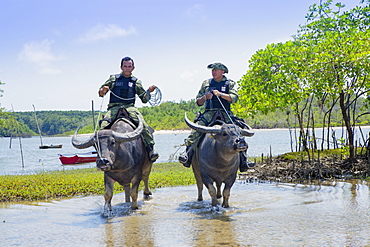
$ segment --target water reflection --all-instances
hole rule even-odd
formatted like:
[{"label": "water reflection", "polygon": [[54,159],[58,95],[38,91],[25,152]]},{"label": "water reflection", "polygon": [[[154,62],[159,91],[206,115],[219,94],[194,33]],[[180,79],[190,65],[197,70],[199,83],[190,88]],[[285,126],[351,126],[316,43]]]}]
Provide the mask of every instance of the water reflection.
[{"label": "water reflection", "polygon": [[[151,221],[144,215],[131,212],[131,216],[127,215],[124,219],[120,217],[107,218],[106,224],[104,224],[104,230],[105,235],[101,238],[105,240],[106,246],[155,246],[154,241],[153,233],[151,225]],[[120,205],[128,211],[132,210],[131,209],[130,203],[125,205]]]},{"label": "water reflection", "polygon": [[231,190],[230,208],[225,209],[212,207],[209,195],[204,193],[205,202],[196,202],[197,194],[196,186],[165,188],[153,191],[153,198],[147,202],[140,198],[139,204],[140,210],[132,211],[129,203],[125,203],[123,193],[113,196],[114,217],[102,217],[104,200],[103,195],[82,197],[49,202],[42,202],[23,204],[1,204],[0,213],[2,224],[2,234],[0,240],[3,246],[68,246],[72,244],[78,246],[249,246],[370,246],[370,201],[368,184],[362,181],[338,182],[313,182],[305,184],[277,183],[246,183],[238,180]]}]

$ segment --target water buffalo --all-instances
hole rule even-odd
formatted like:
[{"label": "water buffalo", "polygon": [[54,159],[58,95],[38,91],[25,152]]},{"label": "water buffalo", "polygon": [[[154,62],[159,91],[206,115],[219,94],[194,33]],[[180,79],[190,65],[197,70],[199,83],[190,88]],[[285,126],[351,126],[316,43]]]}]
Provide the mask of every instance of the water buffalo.
[{"label": "water buffalo", "polygon": [[[185,121],[189,127],[199,132],[206,133],[203,139],[201,139],[192,161],[192,167],[196,180],[198,191],[198,201],[203,201],[202,193],[203,187],[203,183],[207,188],[212,200],[212,206],[218,205],[218,198],[223,197],[222,207],[229,207],[230,190],[236,180],[237,172],[240,162],[240,156],[239,152],[247,150],[248,146],[243,136],[252,136],[255,134],[249,129],[242,129],[235,125],[231,124],[215,125],[211,127],[202,126],[192,122],[187,118],[185,113]],[[221,197],[221,186],[224,182],[224,188]],[[216,184],[216,188],[214,187],[214,183]]]},{"label": "water buffalo", "polygon": [[[112,209],[111,204],[113,193],[114,182],[116,181],[124,187],[125,192],[126,202],[130,202],[130,196],[132,199],[131,209],[138,209],[138,205],[137,201],[139,184],[143,179],[145,187],[144,192],[144,197],[149,197],[151,194],[148,184],[149,175],[151,170],[152,164],[149,160],[143,141],[140,135],[143,130],[143,125],[140,120],[136,129],[127,119],[120,119],[112,125],[110,129],[100,130],[94,134],[86,141],[77,141],[77,130],[72,139],[73,146],[79,149],[82,149],[94,146],[98,154],[98,158],[96,162],[98,169],[104,171],[104,178],[105,192],[104,196],[105,200],[104,212],[111,214]],[[132,184],[132,188],[130,190],[130,184]]]}]

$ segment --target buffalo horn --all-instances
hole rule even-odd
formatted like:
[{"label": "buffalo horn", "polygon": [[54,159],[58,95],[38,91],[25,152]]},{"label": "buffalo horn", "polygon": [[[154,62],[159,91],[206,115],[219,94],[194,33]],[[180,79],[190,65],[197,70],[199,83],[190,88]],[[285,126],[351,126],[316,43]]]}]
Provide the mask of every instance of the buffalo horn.
[{"label": "buffalo horn", "polygon": [[247,129],[242,129],[241,131],[241,135],[244,136],[250,137],[254,135],[255,133]]},{"label": "buffalo horn", "polygon": [[184,119],[187,125],[191,128],[199,132],[205,133],[209,133],[214,134],[220,133],[221,129],[221,126],[216,125],[211,127],[204,126],[200,125],[197,124],[192,122],[187,118],[186,113],[185,114]]},{"label": "buffalo horn", "polygon": [[248,125],[244,123],[244,124],[247,128],[246,129],[242,129],[241,132],[242,136],[245,136],[250,137],[254,135],[255,134],[252,130],[252,128]]},{"label": "buffalo horn", "polygon": [[84,149],[90,147],[94,144],[94,135],[91,135],[89,139],[85,141],[78,141],[77,139],[77,135],[79,128],[75,131],[75,132],[72,139],[72,145],[76,148],[80,149]]},{"label": "buffalo horn", "polygon": [[112,130],[113,137],[114,137],[116,141],[121,142],[128,142],[137,139],[141,134],[143,130],[143,124],[139,117],[139,121],[138,126],[134,131],[125,133],[121,133],[113,131]]}]

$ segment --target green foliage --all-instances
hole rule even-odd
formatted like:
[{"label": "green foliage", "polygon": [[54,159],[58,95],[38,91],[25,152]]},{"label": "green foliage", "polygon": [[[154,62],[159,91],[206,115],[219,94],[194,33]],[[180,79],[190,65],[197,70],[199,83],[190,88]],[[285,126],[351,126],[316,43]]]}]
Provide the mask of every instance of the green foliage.
[{"label": "green foliage", "polygon": [[[0,97],[2,97],[3,90],[1,88],[0,91]],[[0,85],[4,85],[5,84],[0,81]]]},{"label": "green foliage", "polygon": [[[79,134],[94,133],[92,115],[90,111],[37,111],[37,116],[43,135],[72,135],[80,125]],[[139,108],[147,122],[151,126],[156,130],[165,130],[174,129],[178,130],[185,129],[189,129],[183,120],[185,111],[190,119],[194,119],[196,113],[202,109],[196,105],[195,100],[176,102],[164,102],[159,106]],[[238,116],[242,115],[250,126],[254,128],[276,128],[297,127],[296,121],[293,112],[295,107],[288,107],[283,110],[270,111],[265,114],[260,111],[255,111],[257,113],[245,116],[241,112]],[[18,112],[14,113],[4,112],[5,118],[0,117],[0,125],[4,128],[0,128],[0,136],[8,136],[12,133],[29,133],[33,135],[37,135],[37,127],[34,116],[34,112]],[[342,123],[339,104],[334,107],[332,114],[332,126],[341,126]],[[318,103],[312,110],[317,120],[314,127],[322,126],[323,112]],[[357,125],[370,125],[370,115],[365,115],[357,120]],[[366,108],[367,101],[361,97],[357,104],[357,109]],[[303,106],[304,102],[299,102],[299,107]],[[95,122],[98,117],[99,113],[95,114]]]},{"label": "green foliage", "polygon": [[200,108],[196,104],[194,99],[189,101],[181,101],[180,103],[170,102],[165,102],[155,107],[143,107],[139,109],[147,123],[156,130],[186,129],[189,128],[183,120],[185,111],[187,113],[189,118],[193,119]]},{"label": "green foliage", "polygon": [[[304,130],[304,116],[307,116],[306,126],[314,126],[315,120],[311,109],[316,103],[324,113],[323,125],[331,126],[331,114],[334,108],[339,105],[342,120],[347,130],[351,158],[354,158],[354,143],[353,127],[358,123],[358,119],[370,114],[368,110],[370,86],[369,76],[370,70],[370,10],[369,1],[346,12],[342,11],[343,5],[338,3],[331,9],[332,0],[328,0],[319,5],[312,5],[307,16],[307,23],[301,27],[294,39],[288,42],[268,45],[251,57],[249,69],[240,81],[240,99],[235,108],[240,116],[245,117],[257,112],[269,113],[278,110],[291,110],[298,120],[300,128],[300,137],[304,147],[307,148],[306,134]],[[362,108],[357,107],[358,103],[365,98],[365,102]]]},{"label": "green foliage", "polygon": [[[69,131],[73,132],[79,127],[90,125],[93,126],[92,113],[88,111],[36,111],[37,120],[39,124],[41,131],[42,135],[56,135],[64,133]],[[34,112],[15,112],[14,114],[18,122],[29,127],[34,133],[38,133],[38,130]],[[98,113],[95,113],[95,119],[99,118],[98,117]],[[92,133],[92,131],[88,133]]]},{"label": "green foliage", "polygon": [[[31,175],[6,175],[0,176],[0,201],[22,201],[45,200],[81,195],[104,194],[103,172],[97,170],[92,168],[87,169],[82,169],[48,172]],[[186,185],[195,184],[195,179],[191,169],[184,168],[180,163],[166,163],[164,164],[154,164],[150,175],[149,184],[151,189],[164,187]],[[116,183],[114,191],[116,193],[122,192],[124,188]],[[143,181],[139,189],[143,190]]]},{"label": "green foliage", "polygon": [[[312,159],[312,155],[316,158],[320,156],[320,159],[329,159],[333,158],[340,159],[340,158],[344,159],[348,157],[349,157],[348,148],[348,146],[343,146],[340,148],[335,149],[313,150],[309,150]],[[302,161],[306,160],[306,162],[309,158],[307,154],[307,151],[302,151],[298,152],[291,152],[283,154],[277,157],[280,159],[286,161],[291,160]],[[357,148],[355,153],[359,156],[364,156],[366,152],[366,150],[362,148]]]},{"label": "green foliage", "polygon": [[[35,111],[42,135],[72,135],[79,126],[81,128],[78,133],[93,133],[94,131],[92,113],[88,111]],[[188,127],[183,120],[185,111],[190,119],[194,118],[196,113],[200,110],[200,107],[196,106],[195,100],[190,100],[188,101],[181,101],[180,103],[170,102],[164,102],[158,106],[152,107],[143,107],[138,109],[143,115],[147,123],[156,130],[183,129],[188,129]],[[23,131],[33,134],[38,133],[38,130],[34,112],[15,112],[13,115],[16,120]],[[7,136],[11,131],[10,124],[2,133],[0,129],[0,136]],[[95,122],[99,117],[99,113],[95,112]]]}]

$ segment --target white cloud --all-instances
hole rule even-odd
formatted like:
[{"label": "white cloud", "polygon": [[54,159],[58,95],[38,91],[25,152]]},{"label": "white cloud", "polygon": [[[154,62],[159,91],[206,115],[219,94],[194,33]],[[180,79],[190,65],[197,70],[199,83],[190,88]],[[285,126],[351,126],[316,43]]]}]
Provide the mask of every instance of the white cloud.
[{"label": "white cloud", "polygon": [[35,65],[37,69],[40,74],[57,74],[61,73],[61,70],[53,68],[52,67],[51,63],[57,61],[62,60],[63,58],[54,54],[51,50],[51,45],[53,41],[46,40],[40,41],[32,41],[24,45],[22,50],[19,54],[18,58],[22,61],[30,63]]},{"label": "white cloud", "polygon": [[180,78],[187,81],[192,81],[190,82],[194,81],[195,77],[198,73],[197,71],[193,72],[187,71],[185,71],[180,74]]},{"label": "white cloud", "polygon": [[204,5],[200,4],[196,4],[190,7],[191,8],[186,9],[184,13],[185,17],[192,18],[200,19],[202,20],[206,20],[207,18],[206,14],[204,12]]},{"label": "white cloud", "polygon": [[125,29],[113,24],[105,25],[99,24],[94,27],[93,27],[84,34],[78,39],[78,41],[83,43],[92,42],[100,40],[106,40],[118,37],[126,36],[128,35],[135,34],[136,32],[135,28],[131,26],[129,29]]}]

